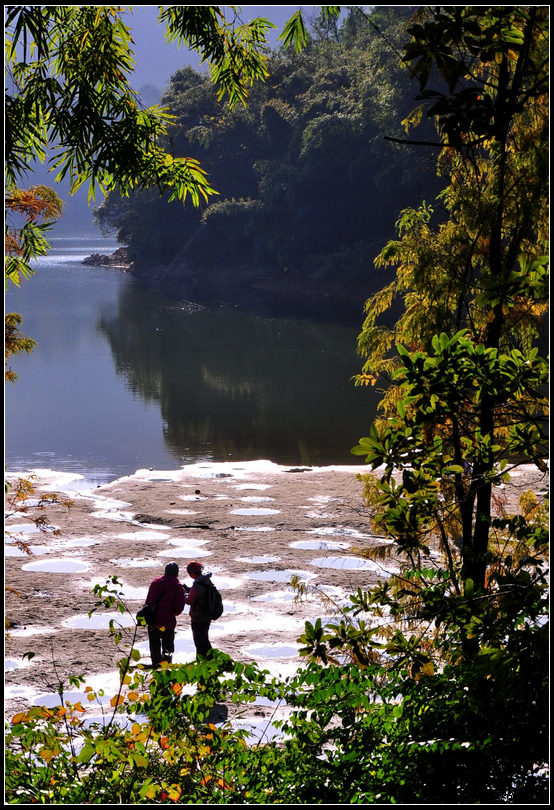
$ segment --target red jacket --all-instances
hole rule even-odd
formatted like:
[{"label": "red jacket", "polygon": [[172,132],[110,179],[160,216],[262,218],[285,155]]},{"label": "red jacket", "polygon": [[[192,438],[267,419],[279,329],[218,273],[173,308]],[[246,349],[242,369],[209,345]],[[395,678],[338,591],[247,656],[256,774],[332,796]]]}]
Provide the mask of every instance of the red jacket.
[{"label": "red jacket", "polygon": [[175,576],[164,575],[153,580],[149,588],[146,603],[150,605],[156,604],[156,622],[155,626],[159,628],[164,627],[169,630],[174,630],[176,626],[176,616],[182,613],[185,603],[185,592],[183,587],[178,578]]},{"label": "red jacket", "polygon": [[207,586],[203,583],[209,582],[212,574],[199,574],[194,580],[192,587],[186,596],[185,603],[191,606],[189,613],[192,622],[210,622],[210,617],[207,609],[206,598],[206,590]]}]

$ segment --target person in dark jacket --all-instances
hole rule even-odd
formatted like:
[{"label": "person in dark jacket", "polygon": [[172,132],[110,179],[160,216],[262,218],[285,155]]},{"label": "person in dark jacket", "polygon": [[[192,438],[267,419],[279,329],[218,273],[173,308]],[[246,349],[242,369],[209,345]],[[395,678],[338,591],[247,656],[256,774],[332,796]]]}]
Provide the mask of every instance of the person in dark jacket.
[{"label": "person in dark jacket", "polygon": [[179,570],[177,563],[172,562],[166,565],[164,575],[153,580],[149,588],[145,604],[156,605],[156,624],[148,626],[149,643],[152,665],[157,666],[163,661],[171,663],[174,650],[176,619],[183,611],[185,603],[185,590],[178,578]]},{"label": "person in dark jacket", "polygon": [[187,566],[187,572],[194,581],[190,589],[184,586],[186,593],[185,603],[190,605],[190,614],[192,634],[198,658],[200,656],[206,657],[212,648],[209,638],[209,630],[211,621],[206,604],[207,598],[205,582],[209,582],[212,573],[203,574],[203,565],[193,560]]}]

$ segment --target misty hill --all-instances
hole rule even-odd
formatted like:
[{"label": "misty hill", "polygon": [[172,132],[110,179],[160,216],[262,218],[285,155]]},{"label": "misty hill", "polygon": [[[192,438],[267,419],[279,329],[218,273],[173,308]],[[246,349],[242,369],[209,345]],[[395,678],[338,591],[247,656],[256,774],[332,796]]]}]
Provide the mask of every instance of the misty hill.
[{"label": "misty hill", "polygon": [[231,111],[216,99],[216,91],[206,75],[187,66],[174,74],[162,100],[177,118],[168,146],[174,155],[198,158],[219,194],[201,209],[160,198],[155,189],[122,199],[115,193],[96,211],[102,228],[116,230],[120,242],[128,246],[135,275],[146,278],[169,292],[196,300],[220,300],[257,305],[272,304],[282,312],[307,307],[337,306],[340,300],[360,312],[364,299],[383,282],[372,278],[372,259],[394,234],[394,224],[401,209],[434,197],[438,187],[434,154],[385,141],[385,136],[404,136],[401,122],[415,106],[416,90],[405,67],[399,66],[398,49],[406,38],[405,28],[409,7],[376,7],[371,13],[372,27],[354,6],[339,25],[315,20],[308,48],[301,53],[273,52],[270,61],[270,79],[254,86],[248,105]]}]

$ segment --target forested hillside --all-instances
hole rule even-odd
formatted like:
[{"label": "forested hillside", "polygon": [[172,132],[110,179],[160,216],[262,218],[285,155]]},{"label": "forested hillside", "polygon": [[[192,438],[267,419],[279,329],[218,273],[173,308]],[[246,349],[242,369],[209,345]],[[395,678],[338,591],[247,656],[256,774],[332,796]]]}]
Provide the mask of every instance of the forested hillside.
[{"label": "forested hillside", "polygon": [[385,136],[403,135],[401,122],[413,108],[414,88],[408,69],[400,63],[399,50],[404,39],[410,7],[377,7],[368,17],[358,8],[351,9],[339,28],[335,20],[316,19],[312,25],[308,47],[298,55],[291,50],[276,52],[270,58],[268,81],[254,85],[248,104],[231,109],[217,100],[216,90],[207,75],[186,67],[174,74],[162,102],[176,118],[167,147],[174,155],[198,158],[219,195],[200,208],[169,202],[154,189],[123,199],[115,191],[96,213],[103,228],[116,228],[120,242],[128,246],[135,273],[185,297],[216,298],[245,303],[273,304],[287,311],[293,306],[323,306],[327,298],[334,308],[347,303],[359,317],[364,299],[381,284],[372,280],[372,260],[392,233],[400,209],[434,197],[438,186],[434,155],[386,141]]}]

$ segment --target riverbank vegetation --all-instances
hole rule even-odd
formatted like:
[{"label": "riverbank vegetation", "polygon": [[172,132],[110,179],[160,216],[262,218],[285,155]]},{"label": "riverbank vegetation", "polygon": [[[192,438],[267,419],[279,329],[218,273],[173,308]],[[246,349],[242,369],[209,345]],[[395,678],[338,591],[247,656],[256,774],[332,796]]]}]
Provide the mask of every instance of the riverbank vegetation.
[{"label": "riverbank vegetation", "polygon": [[[129,668],[137,659],[131,648],[121,662],[122,690],[111,702],[137,721],[126,728],[114,722],[92,733],[81,720],[83,705],[62,705],[58,712],[32,709],[14,718],[7,738],[8,802],[127,803],[272,803],[539,804],[548,802],[548,622],[546,509],[540,493],[527,493],[515,515],[502,509],[502,483],[524,461],[544,470],[547,366],[537,344],[547,305],[546,246],[548,158],[548,11],[546,7],[455,7],[422,8],[405,27],[404,66],[418,82],[418,107],[407,123],[426,118],[435,125],[433,137],[404,135],[404,148],[433,151],[445,184],[437,203],[421,200],[395,217],[399,234],[381,249],[377,264],[394,272],[387,288],[369,299],[359,345],[367,361],[357,382],[384,386],[382,416],[354,449],[373,469],[365,488],[376,526],[405,558],[405,568],[381,586],[356,593],[334,621],[307,623],[301,640],[308,665],[287,681],[268,683],[263,673],[216,654],[211,661],[150,671]],[[211,724],[210,711],[221,695],[240,704],[260,697],[292,706],[279,739],[249,747],[233,724]],[[338,113],[327,112],[304,141],[306,165],[313,159],[334,214],[349,189],[318,150],[328,126],[349,155],[353,135]],[[272,165],[283,164],[283,189],[265,176],[277,199],[296,187],[291,199],[303,223],[302,183],[289,179],[286,154]],[[212,226],[257,207],[246,200],[224,203]],[[267,132],[286,128],[288,110],[274,103],[267,115]],[[98,591],[101,604],[126,608],[107,587]],[[217,135],[198,124],[198,144]],[[384,317],[392,304],[398,309],[394,329]],[[202,83],[186,72],[190,92]],[[241,230],[225,227],[230,240]],[[83,745],[76,748],[75,728]]]}]

